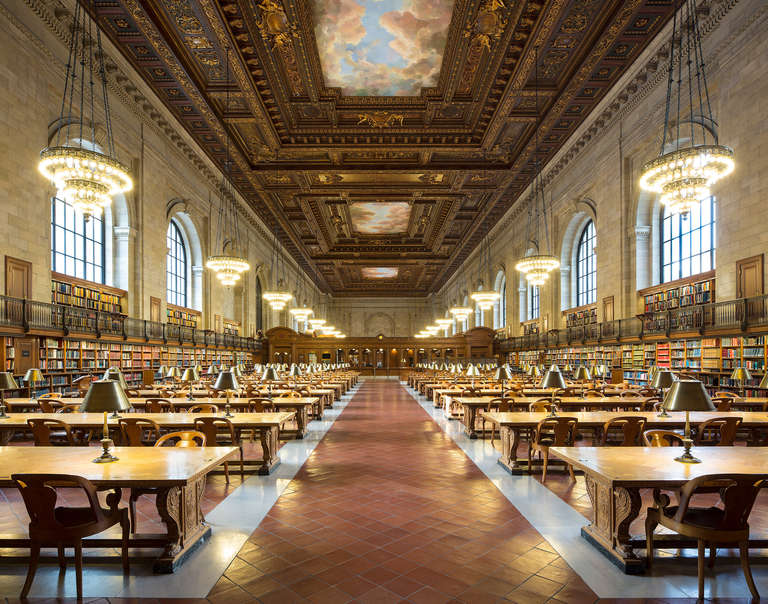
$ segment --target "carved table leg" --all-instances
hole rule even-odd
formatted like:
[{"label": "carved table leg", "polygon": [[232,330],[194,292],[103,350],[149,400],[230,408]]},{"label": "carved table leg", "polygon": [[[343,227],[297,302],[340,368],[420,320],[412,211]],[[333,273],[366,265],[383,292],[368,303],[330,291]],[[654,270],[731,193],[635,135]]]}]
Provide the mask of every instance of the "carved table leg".
[{"label": "carved table leg", "polygon": [[308,416],[308,409],[306,405],[297,405],[295,408],[296,414],[297,428],[296,439],[303,439],[306,434],[307,430]]},{"label": "carved table leg", "polygon": [[14,430],[2,429],[0,432],[0,446],[4,446],[8,444],[11,440],[14,434]]},{"label": "carved table leg", "polygon": [[263,455],[263,462],[258,471],[258,475],[267,475],[271,473],[272,469],[280,463],[279,457],[277,455],[279,431],[278,427],[265,427],[260,429],[260,440],[262,445]]},{"label": "carved table leg", "polygon": [[518,451],[520,440],[520,429],[516,427],[512,428],[505,426],[499,426],[499,433],[502,446],[502,454],[497,462],[515,474],[521,473],[523,467],[518,461]]},{"label": "carved table leg", "polygon": [[477,407],[470,405],[464,405],[463,421],[466,434],[468,435],[470,439],[477,439],[477,434],[475,428],[476,415]]}]

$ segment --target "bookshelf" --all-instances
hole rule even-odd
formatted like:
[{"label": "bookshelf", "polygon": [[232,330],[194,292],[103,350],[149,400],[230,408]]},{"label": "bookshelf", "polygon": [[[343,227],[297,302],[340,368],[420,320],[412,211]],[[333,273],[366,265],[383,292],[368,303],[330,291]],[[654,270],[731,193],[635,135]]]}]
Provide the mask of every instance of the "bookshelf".
[{"label": "bookshelf", "polygon": [[201,316],[200,312],[195,310],[170,304],[166,304],[166,309],[167,323],[192,328],[198,328]]},{"label": "bookshelf", "polygon": [[715,301],[715,272],[711,271],[689,278],[675,281],[644,289],[638,292],[643,298],[643,313],[661,312],[674,309],[710,303]]},{"label": "bookshelf", "polygon": [[588,306],[583,306],[567,310],[562,313],[566,320],[566,328],[581,326],[584,326],[597,323],[597,306],[593,305]]},{"label": "bookshelf", "polygon": [[223,318],[222,323],[223,334],[234,335],[239,335],[241,325],[239,321],[232,320],[232,319]]},{"label": "bookshelf", "polygon": [[89,310],[123,315],[124,300],[127,293],[123,290],[71,277],[58,273],[52,273],[51,290],[52,303],[80,308]]},{"label": "bookshelf", "polygon": [[529,335],[538,334],[540,330],[539,323],[538,319],[522,323],[521,325],[523,329],[523,335]]}]

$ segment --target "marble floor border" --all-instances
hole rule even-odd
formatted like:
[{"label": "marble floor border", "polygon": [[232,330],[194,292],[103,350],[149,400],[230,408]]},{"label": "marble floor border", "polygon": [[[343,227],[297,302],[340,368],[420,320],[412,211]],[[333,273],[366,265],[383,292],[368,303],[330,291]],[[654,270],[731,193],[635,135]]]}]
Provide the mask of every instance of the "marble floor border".
[{"label": "marble floor border", "polygon": [[[308,422],[308,433],[303,440],[288,440],[279,450],[281,462],[270,476],[252,475],[233,491],[205,517],[212,530],[211,537],[193,552],[181,567],[173,574],[153,575],[150,563],[133,563],[130,575],[124,577],[119,564],[92,562],[84,559],[83,592],[85,598],[115,597],[128,598],[205,598],[251,535],[342,412],[362,382],[359,383],[326,411],[322,420]],[[74,568],[70,565],[69,572],[59,573],[58,565],[45,563],[39,566],[30,597],[74,597],[76,593]],[[25,564],[0,564],[0,596],[17,597],[23,584],[27,568]]]},{"label": "marble floor border", "polygon": [[[695,560],[680,561],[669,559],[654,565],[653,575],[626,575],[581,536],[580,530],[587,522],[585,517],[530,475],[513,476],[497,463],[501,453],[483,439],[472,440],[467,437],[460,421],[447,419],[442,409],[436,409],[432,401],[420,395],[405,383],[400,383],[423,409],[520,512],[600,598],[696,598],[698,591],[696,565]],[[720,559],[714,571],[709,571],[705,581],[706,598],[746,598],[750,595],[738,561]],[[755,560],[752,564],[754,579],[761,594],[768,595],[768,565]]]}]

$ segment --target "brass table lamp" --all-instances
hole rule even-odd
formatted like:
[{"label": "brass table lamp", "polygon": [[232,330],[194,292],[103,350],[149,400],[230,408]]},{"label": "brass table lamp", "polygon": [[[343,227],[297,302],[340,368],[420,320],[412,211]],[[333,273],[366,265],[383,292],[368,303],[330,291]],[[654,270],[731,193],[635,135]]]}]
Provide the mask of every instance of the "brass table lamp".
[{"label": "brass table lamp", "polygon": [[536,378],[541,377],[541,372],[540,368],[536,365],[530,365],[528,369],[527,374],[531,377]]},{"label": "brass table lamp", "polygon": [[44,382],[45,379],[40,369],[35,368],[31,368],[26,371],[23,379],[27,386],[28,386],[30,399],[33,401],[35,400],[34,393],[33,391],[36,383]]},{"label": "brass table lamp", "polygon": [[188,384],[189,389],[187,398],[190,402],[194,399],[192,391],[194,383],[199,380],[199,376],[194,368],[188,368],[184,370],[184,371],[180,379],[181,382]]},{"label": "brass table lamp", "polygon": [[167,365],[163,364],[158,367],[156,371],[161,381],[166,379],[169,369]]},{"label": "brass table lamp", "polygon": [[[102,379],[105,380],[110,380],[117,381],[124,390],[128,388],[127,383],[121,370],[117,367],[111,367],[106,370]],[[112,416],[117,418],[117,415]]]},{"label": "brass table lamp", "polygon": [[218,371],[215,365],[211,364],[208,368],[206,372],[206,374],[210,376],[217,375]]},{"label": "brass table lamp", "polygon": [[239,385],[233,371],[222,371],[218,376],[213,387],[216,390],[225,391],[226,395],[225,413],[225,417],[234,417],[230,410],[230,400],[232,391],[239,390]]},{"label": "brass table lamp", "polygon": [[80,408],[80,412],[104,412],[103,438],[101,440],[103,450],[101,456],[93,460],[94,463],[106,463],[117,461],[117,457],[113,456],[109,451],[114,443],[109,437],[109,431],[107,417],[109,411],[114,412],[113,418],[120,411],[128,411],[131,406],[124,390],[116,380],[99,380],[92,382]]},{"label": "brass table lamp", "polygon": [[588,368],[586,366],[580,365],[576,369],[573,379],[581,383],[582,388],[581,393],[583,398],[585,398],[585,384],[591,380],[591,375]]},{"label": "brass table lamp", "polygon": [[505,384],[506,380],[512,379],[512,372],[507,364],[497,367],[493,377],[495,381],[501,381],[501,398],[503,399],[505,396]]},{"label": "brass table lamp", "polygon": [[758,388],[763,389],[768,389],[768,371],[766,371],[758,386]]},{"label": "brass table lamp", "polygon": [[476,377],[480,376],[480,372],[474,364],[470,363],[467,368],[466,375],[471,378],[471,388],[475,389],[474,388],[475,380]]},{"label": "brass table lamp", "polygon": [[276,371],[274,367],[268,366],[264,371],[261,377],[261,382],[268,382],[267,386],[268,388],[268,398],[271,399],[272,397],[272,382],[277,381],[279,378]]},{"label": "brass table lamp", "polygon": [[715,407],[703,384],[699,381],[691,380],[680,380],[674,382],[664,398],[663,406],[670,411],[685,411],[686,417],[684,436],[683,440],[684,446],[684,453],[679,456],[674,460],[682,463],[700,463],[699,459],[695,458],[691,453],[692,444],[689,412],[694,411],[714,411]]},{"label": "brass table lamp", "polygon": [[[553,365],[550,369],[548,369],[540,385],[541,388],[565,388],[566,384],[564,379],[557,366]],[[557,417],[554,401],[554,390],[551,396],[551,408],[548,417]]]},{"label": "brass table lamp", "polygon": [[745,394],[745,385],[746,381],[752,378],[751,374],[747,368],[743,367],[735,367],[729,378],[738,382],[740,390],[740,396],[743,398]]},{"label": "brass table lamp", "polygon": [[18,389],[18,385],[15,380],[13,374],[10,372],[0,372],[0,418],[7,418],[6,408],[4,398],[4,394],[6,390],[14,390]]},{"label": "brass table lamp", "polygon": [[181,377],[182,373],[179,367],[178,366],[174,366],[169,369],[167,374],[166,377],[171,379],[176,380]]},{"label": "brass table lamp", "polygon": [[[657,368],[652,381],[649,382],[649,386],[658,390],[661,392],[662,401],[665,401],[664,389],[672,387],[677,380],[676,376],[671,371],[663,369]],[[667,410],[666,405],[662,404],[660,413],[658,413],[658,417],[669,417]]]},{"label": "brass table lamp", "polygon": [[303,375],[303,373],[300,367],[294,363],[290,366],[288,373],[289,376],[294,377],[298,377]]}]

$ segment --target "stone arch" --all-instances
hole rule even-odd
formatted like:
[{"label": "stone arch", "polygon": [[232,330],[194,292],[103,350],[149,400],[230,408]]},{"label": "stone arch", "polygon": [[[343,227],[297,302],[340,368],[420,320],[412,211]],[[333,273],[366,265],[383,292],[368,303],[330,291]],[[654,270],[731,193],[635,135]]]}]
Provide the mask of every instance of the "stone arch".
[{"label": "stone arch", "polygon": [[182,200],[175,199],[170,201],[166,207],[167,228],[171,221],[174,221],[180,232],[188,254],[187,281],[187,300],[191,308],[202,311],[203,287],[203,255],[202,244],[197,226],[187,208],[187,204]]},{"label": "stone arch", "polygon": [[387,313],[379,312],[366,315],[365,323],[366,331],[371,335],[375,335],[382,334],[386,337],[395,337],[395,323],[393,317]]},{"label": "stone arch", "polygon": [[560,249],[561,310],[565,310],[577,306],[576,295],[576,262],[579,239],[584,229],[591,220],[594,224],[597,235],[597,216],[595,204],[591,199],[583,199],[575,203],[573,212],[563,233]]}]

